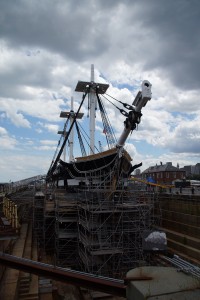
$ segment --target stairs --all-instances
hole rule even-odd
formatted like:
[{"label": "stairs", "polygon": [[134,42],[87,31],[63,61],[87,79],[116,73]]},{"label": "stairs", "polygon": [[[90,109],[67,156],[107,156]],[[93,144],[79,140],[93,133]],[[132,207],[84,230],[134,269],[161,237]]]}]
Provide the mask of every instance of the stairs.
[{"label": "stairs", "polygon": [[[38,277],[32,274],[26,273],[21,271],[19,275],[18,284],[18,292],[17,299],[22,300],[39,300],[38,289]],[[24,247],[23,256],[24,258],[37,260],[37,251],[36,246],[33,242],[32,233],[32,225],[33,224],[29,223]]]},{"label": "stairs", "polygon": [[19,300],[37,300],[39,299],[37,291],[36,293],[30,293],[30,289],[31,275],[27,276],[28,275],[21,277],[19,280],[18,297]]}]

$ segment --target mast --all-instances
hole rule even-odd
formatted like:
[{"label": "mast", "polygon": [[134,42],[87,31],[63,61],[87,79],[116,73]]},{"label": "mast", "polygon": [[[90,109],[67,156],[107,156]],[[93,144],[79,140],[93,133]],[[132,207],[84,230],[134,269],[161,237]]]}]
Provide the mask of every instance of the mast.
[{"label": "mast", "polygon": [[[66,159],[66,144],[65,144],[63,152],[63,160],[65,163]],[[66,133],[66,129],[65,127],[64,134],[64,140],[66,138],[67,132]]]},{"label": "mast", "polygon": [[90,82],[82,81],[78,81],[77,85],[75,89],[76,92],[87,92],[89,96],[89,100],[90,118],[90,129],[89,127],[90,133],[90,154],[94,154],[95,152],[95,113],[97,106],[97,98],[96,94],[104,94],[108,88],[109,86],[108,84],[96,83],[94,81],[94,66],[92,63],[91,68],[91,80]]},{"label": "mast", "polygon": [[[74,127],[72,127],[72,128],[69,139],[69,162],[72,162],[74,158],[73,155],[73,151],[74,135]],[[74,118],[74,112],[73,101],[73,97],[71,97],[71,104],[70,119],[70,124],[71,126]]]},{"label": "mast", "polygon": [[[71,108],[70,112],[67,112],[61,111],[60,116],[61,118],[65,118],[70,120],[70,126],[71,130],[69,135],[67,130],[66,132],[66,125],[65,123],[64,130],[60,131],[58,131],[58,134],[62,134],[65,140],[68,135],[69,141],[69,162],[73,161],[74,158],[73,153],[74,135],[74,126],[71,125],[74,123],[74,119],[80,119],[83,117],[83,113],[74,113],[74,100],[72,96],[71,99]],[[66,161],[66,144],[65,142],[63,149],[63,160]]]},{"label": "mast", "polygon": [[[96,102],[97,102],[95,90],[92,88],[91,87],[89,95],[90,111],[90,154],[94,154],[95,152],[95,116]],[[91,86],[93,85],[94,81],[94,64],[92,64],[91,67]]]}]

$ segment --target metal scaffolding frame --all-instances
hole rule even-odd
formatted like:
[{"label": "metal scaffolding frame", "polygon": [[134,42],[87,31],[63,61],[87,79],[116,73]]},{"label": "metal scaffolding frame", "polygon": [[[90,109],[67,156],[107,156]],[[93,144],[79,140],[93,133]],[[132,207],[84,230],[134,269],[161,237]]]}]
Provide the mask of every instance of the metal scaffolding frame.
[{"label": "metal scaffolding frame", "polygon": [[[152,229],[154,225],[158,225],[159,221],[159,215],[155,213],[156,194],[148,192],[145,190],[141,191],[141,185],[135,185],[133,190],[128,189],[128,178],[125,178],[123,174],[117,174],[117,181],[112,176],[112,170],[107,174],[101,174],[99,172],[89,174],[87,189],[79,189],[78,198],[78,227],[79,249],[79,255],[81,263],[81,267],[83,271],[99,275],[117,278],[122,278],[130,268],[138,266],[139,262],[144,261],[146,257],[143,250],[142,243],[143,233],[148,230]],[[104,180],[98,183],[98,178],[107,178]],[[117,183],[113,189],[113,182]]]},{"label": "metal scaffolding frame", "polygon": [[[35,215],[39,216],[34,221],[36,233],[38,231],[38,237],[43,243],[43,248],[47,254],[54,254],[55,264],[61,267],[67,267],[98,275],[115,278],[123,278],[129,269],[136,267],[147,259],[147,256],[143,250],[142,240],[145,232],[152,229],[155,226],[159,226],[160,218],[161,217],[156,193],[149,191],[140,183],[131,184],[126,176],[118,171],[120,169],[117,161],[113,169],[92,171],[84,178],[84,182],[80,183],[72,192],[70,188],[60,187],[52,187],[51,193],[47,194],[44,201],[43,209],[35,204]],[[43,231],[39,231],[43,225]]]},{"label": "metal scaffolding frame", "polygon": [[67,193],[65,189],[61,189],[56,191],[55,196],[55,247],[56,265],[77,268],[78,260],[78,244],[77,221],[77,201],[74,193]]},{"label": "metal scaffolding frame", "polygon": [[80,200],[78,204],[78,222],[79,244],[79,253],[84,271],[95,274],[113,277],[113,271],[117,272],[117,266],[123,254],[123,239],[121,223],[122,211],[117,208],[114,203],[110,201],[110,190],[103,190],[95,191],[89,190],[91,191],[85,191],[85,197],[83,197],[83,192],[80,193]]},{"label": "metal scaffolding frame", "polygon": [[[34,197],[33,202],[33,234],[37,241],[38,248],[39,252],[39,256],[43,256],[44,252],[45,251],[47,255],[48,254],[52,254],[54,253],[55,235],[55,205],[50,196],[52,194],[49,192],[45,193],[39,192],[37,192]],[[42,257],[38,258],[41,259]]]},{"label": "metal scaffolding frame", "polygon": [[44,208],[45,196],[42,192],[38,192],[34,195],[33,202],[33,233],[35,238],[37,239],[39,247],[44,247],[44,238],[43,234],[44,226]]}]

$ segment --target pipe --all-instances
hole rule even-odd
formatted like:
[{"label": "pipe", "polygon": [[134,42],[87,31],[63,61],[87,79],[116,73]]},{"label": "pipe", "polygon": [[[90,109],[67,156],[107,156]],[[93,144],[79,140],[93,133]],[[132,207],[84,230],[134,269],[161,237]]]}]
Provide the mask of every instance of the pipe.
[{"label": "pipe", "polygon": [[14,256],[0,252],[0,264],[4,265],[8,267],[24,271],[24,272],[31,273],[67,283],[78,286],[81,286],[89,289],[94,290],[100,291],[106,293],[123,297],[126,297],[126,287],[123,282],[123,281],[94,275],[67,269],[61,268],[54,266]]}]

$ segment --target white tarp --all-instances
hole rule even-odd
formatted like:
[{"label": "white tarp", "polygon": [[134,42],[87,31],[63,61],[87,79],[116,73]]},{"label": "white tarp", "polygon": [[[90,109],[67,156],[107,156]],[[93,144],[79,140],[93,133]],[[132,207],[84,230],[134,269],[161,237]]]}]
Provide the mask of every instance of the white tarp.
[{"label": "white tarp", "polygon": [[167,245],[167,241],[166,234],[164,232],[154,231],[155,232],[151,232],[145,239],[145,242],[150,242],[154,244],[158,244]]}]

